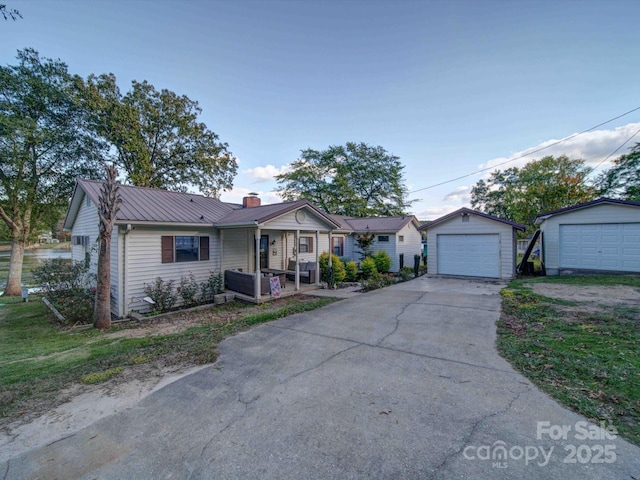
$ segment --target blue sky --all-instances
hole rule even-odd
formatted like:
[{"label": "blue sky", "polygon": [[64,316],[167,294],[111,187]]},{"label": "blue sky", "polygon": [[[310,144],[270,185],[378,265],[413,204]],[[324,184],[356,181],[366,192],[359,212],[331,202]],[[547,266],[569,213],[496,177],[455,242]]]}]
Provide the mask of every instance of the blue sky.
[{"label": "blue sky", "polygon": [[[14,64],[17,50],[33,46],[42,56],[64,60],[73,74],[114,73],[123,91],[135,80],[147,80],[157,88],[167,88],[198,101],[203,110],[201,118],[229,147],[240,163],[233,191],[223,194],[222,200],[236,201],[249,191],[257,191],[266,203],[275,202],[273,174],[283,170],[306,148],[322,149],[352,141],[380,145],[402,159],[408,189],[417,190],[489,167],[609,120],[640,105],[639,29],[640,1],[531,1],[248,1],[111,1],[4,0],[8,7],[20,10],[23,20],[0,22],[0,63]],[[640,128],[640,110],[562,144],[508,165],[517,166],[546,154],[567,154],[595,166]],[[419,199],[412,208],[419,219],[432,219],[468,204],[470,187],[484,176],[479,174],[410,195]],[[638,134],[620,153],[640,139]]]}]

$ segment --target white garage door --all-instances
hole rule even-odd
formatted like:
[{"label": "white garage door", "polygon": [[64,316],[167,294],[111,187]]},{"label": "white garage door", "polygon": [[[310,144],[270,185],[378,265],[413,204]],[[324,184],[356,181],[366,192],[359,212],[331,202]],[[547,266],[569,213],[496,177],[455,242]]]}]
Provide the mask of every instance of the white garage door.
[{"label": "white garage door", "polygon": [[631,223],[629,224],[599,224],[577,225],[560,225],[560,253],[559,264],[560,268],[568,268],[636,272],[640,272],[640,223]]},{"label": "white garage door", "polygon": [[500,278],[500,257],[499,234],[442,234],[437,236],[437,251],[438,273],[441,274]]}]

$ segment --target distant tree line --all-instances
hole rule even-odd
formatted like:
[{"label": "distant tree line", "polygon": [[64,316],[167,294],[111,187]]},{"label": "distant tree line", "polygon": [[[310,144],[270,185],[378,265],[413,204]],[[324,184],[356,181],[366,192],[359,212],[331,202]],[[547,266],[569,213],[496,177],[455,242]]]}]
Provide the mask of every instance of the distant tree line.
[{"label": "distant tree line", "polygon": [[534,222],[537,215],[543,213],[589,201],[599,197],[608,197],[618,199],[640,201],[640,142],[630,149],[630,152],[614,160],[611,167],[595,177],[592,170],[582,159],[571,159],[564,155],[556,157],[547,156],[539,160],[531,161],[521,168],[513,167],[502,171],[498,170],[491,173],[488,179],[478,181],[471,190],[471,204],[473,208],[498,217],[527,225],[527,235],[534,229]]}]

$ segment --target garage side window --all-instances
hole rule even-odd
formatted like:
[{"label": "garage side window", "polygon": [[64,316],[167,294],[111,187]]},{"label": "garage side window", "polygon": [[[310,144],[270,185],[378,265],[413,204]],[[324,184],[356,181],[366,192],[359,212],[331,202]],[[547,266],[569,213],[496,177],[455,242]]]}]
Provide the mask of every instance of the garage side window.
[{"label": "garage side window", "polygon": [[378,238],[378,242],[389,242],[389,236],[387,235],[379,235]]},{"label": "garage side window", "polygon": [[205,261],[209,260],[209,236],[162,236],[162,263],[186,262],[199,261]]}]

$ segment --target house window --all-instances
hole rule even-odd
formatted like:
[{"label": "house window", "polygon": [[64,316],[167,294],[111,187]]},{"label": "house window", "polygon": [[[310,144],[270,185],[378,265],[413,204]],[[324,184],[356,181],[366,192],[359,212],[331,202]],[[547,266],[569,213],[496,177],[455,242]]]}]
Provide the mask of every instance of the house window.
[{"label": "house window", "polygon": [[299,253],[312,253],[313,251],[313,237],[300,237],[299,240]]},{"label": "house window", "polygon": [[332,246],[332,250],[334,254],[340,257],[344,256],[344,238],[342,237],[333,237],[332,240],[333,245]]},{"label": "house window", "polygon": [[378,242],[389,242],[389,236],[387,235],[379,235],[378,238]]},{"label": "house window", "polygon": [[400,243],[403,243],[404,241],[404,235],[399,235],[398,239]]},{"label": "house window", "polygon": [[197,261],[205,261],[209,260],[209,236],[161,236],[162,250],[162,263],[186,262]]}]

